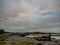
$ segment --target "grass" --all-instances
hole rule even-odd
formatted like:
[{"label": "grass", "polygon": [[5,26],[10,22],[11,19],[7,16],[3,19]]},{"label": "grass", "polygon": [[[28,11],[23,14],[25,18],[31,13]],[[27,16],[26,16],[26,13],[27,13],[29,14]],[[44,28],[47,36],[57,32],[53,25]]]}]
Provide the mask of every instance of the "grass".
[{"label": "grass", "polygon": [[5,45],[5,42],[0,42],[0,45]]},{"label": "grass", "polygon": [[[8,37],[10,33],[3,33],[5,34],[0,34],[0,39],[6,40],[4,39]],[[5,45],[5,42],[0,42],[0,45]]]},{"label": "grass", "polygon": [[36,45],[32,43],[27,40],[23,40],[21,41],[16,45]]}]

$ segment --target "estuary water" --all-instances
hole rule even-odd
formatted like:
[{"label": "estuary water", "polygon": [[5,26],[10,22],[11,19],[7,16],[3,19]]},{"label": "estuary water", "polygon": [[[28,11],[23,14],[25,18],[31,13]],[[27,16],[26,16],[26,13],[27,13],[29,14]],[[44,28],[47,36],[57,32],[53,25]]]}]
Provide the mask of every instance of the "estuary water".
[{"label": "estuary water", "polygon": [[60,36],[53,36],[50,38],[60,39]]}]

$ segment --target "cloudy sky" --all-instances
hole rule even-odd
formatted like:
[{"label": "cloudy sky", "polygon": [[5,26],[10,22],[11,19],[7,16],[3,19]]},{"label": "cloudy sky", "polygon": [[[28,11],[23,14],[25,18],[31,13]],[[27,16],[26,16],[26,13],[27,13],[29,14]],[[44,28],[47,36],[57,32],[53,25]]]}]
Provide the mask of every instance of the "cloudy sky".
[{"label": "cloudy sky", "polygon": [[49,32],[60,32],[60,0],[0,0],[0,28],[2,28],[6,30],[7,31],[12,31],[17,32],[15,31],[19,32],[18,31],[22,32],[31,31],[36,31]]}]

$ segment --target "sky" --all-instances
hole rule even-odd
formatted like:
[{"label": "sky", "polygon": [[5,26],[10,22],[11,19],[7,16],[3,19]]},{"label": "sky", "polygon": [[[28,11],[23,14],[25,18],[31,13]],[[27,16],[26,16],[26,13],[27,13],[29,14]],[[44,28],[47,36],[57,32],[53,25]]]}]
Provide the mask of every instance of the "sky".
[{"label": "sky", "polygon": [[7,30],[5,31],[9,31],[13,32],[11,31],[16,32],[30,32],[34,31],[35,33],[35,31],[46,32],[59,32],[60,34],[60,0],[0,0],[0,30],[1,28]]}]

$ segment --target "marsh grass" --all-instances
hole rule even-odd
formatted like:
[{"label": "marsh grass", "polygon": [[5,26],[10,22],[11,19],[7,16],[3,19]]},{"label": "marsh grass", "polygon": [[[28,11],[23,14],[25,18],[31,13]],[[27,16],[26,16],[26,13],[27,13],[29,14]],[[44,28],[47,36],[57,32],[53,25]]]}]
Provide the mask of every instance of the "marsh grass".
[{"label": "marsh grass", "polygon": [[30,42],[27,40],[23,40],[21,41],[16,45],[35,45],[35,44]]},{"label": "marsh grass", "polygon": [[5,45],[5,42],[0,42],[0,45]]}]

